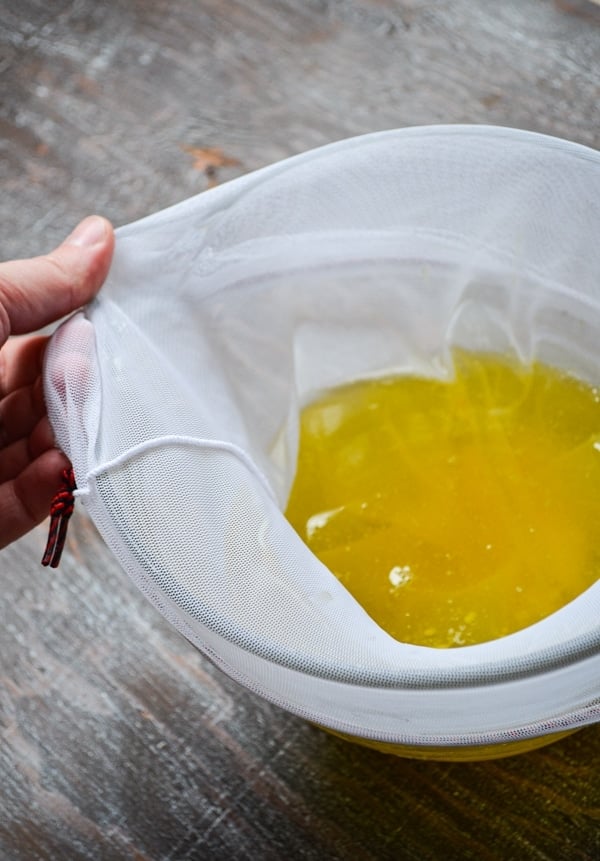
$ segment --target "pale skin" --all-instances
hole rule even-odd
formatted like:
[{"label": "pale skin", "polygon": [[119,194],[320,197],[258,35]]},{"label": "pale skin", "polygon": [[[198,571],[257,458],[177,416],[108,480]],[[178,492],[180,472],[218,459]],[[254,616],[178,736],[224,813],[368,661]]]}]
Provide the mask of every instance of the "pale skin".
[{"label": "pale skin", "polygon": [[28,335],[72,312],[92,299],[106,278],[114,247],[113,228],[107,220],[98,216],[91,216],[83,220],[60,246],[50,253],[36,258],[0,263],[0,549],[16,540],[41,522],[48,514],[52,498],[58,488],[63,470],[69,466],[68,459],[56,446],[46,411],[41,378],[44,354],[48,338],[40,335]]}]

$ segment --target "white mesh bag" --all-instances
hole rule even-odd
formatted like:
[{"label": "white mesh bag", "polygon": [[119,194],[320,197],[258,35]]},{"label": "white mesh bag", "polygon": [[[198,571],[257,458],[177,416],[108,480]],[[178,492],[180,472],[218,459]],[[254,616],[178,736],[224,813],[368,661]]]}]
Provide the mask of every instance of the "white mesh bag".
[{"label": "white mesh bag", "polygon": [[120,229],[111,273],[97,300],[58,329],[48,350],[45,378],[48,409],[58,442],[73,462],[81,502],[125,570],[161,613],[229,675],[274,703],[324,726],[363,738],[409,745],[480,745],[534,737],[591,723],[600,719],[600,581],[552,616],[513,635],[480,645],[444,650],[399,643],[381,630],[300,539],[282,515],[294,476],[299,409],[322,390],[354,379],[408,371],[432,376],[446,373],[450,346],[507,352],[548,362],[598,384],[600,377],[600,155],[587,148],[544,136],[493,127],[447,126],[381,132],[333,144],[265,168]]}]

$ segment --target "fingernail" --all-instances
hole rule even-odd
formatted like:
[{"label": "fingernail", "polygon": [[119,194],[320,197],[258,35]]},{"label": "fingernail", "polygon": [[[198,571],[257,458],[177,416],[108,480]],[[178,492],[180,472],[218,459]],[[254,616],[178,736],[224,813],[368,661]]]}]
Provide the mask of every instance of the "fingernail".
[{"label": "fingernail", "polygon": [[64,243],[82,247],[91,247],[103,241],[106,237],[107,233],[105,220],[99,216],[89,216],[82,221],[67,238]]}]

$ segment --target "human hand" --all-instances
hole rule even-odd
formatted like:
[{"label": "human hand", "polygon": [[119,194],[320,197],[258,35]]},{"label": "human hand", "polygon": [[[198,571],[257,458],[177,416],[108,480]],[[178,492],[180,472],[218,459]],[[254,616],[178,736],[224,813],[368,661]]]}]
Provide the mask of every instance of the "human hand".
[{"label": "human hand", "polygon": [[64,454],[57,449],[46,413],[41,376],[44,354],[48,338],[44,336],[16,337],[36,330],[79,308],[93,297],[103,283],[109,268],[114,246],[113,230],[109,222],[98,216],[91,216],[83,220],[69,237],[50,254],[31,259],[0,263],[0,549],[21,536],[46,518],[63,471],[70,464]]}]

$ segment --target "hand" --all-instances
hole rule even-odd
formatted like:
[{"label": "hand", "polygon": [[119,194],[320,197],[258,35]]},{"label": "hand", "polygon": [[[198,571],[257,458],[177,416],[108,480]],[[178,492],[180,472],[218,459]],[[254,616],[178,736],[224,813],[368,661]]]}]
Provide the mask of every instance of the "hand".
[{"label": "hand", "polygon": [[110,223],[99,216],[91,216],[80,223],[73,233],[52,253],[32,259],[0,263],[0,549],[20,537],[43,520],[48,514],[52,498],[58,487],[62,471],[70,465],[64,454],[57,449],[46,413],[41,376],[44,353],[48,338],[43,336],[9,337],[33,332],[75,310],[90,300],[102,285],[108,271],[114,247],[114,235]]}]

